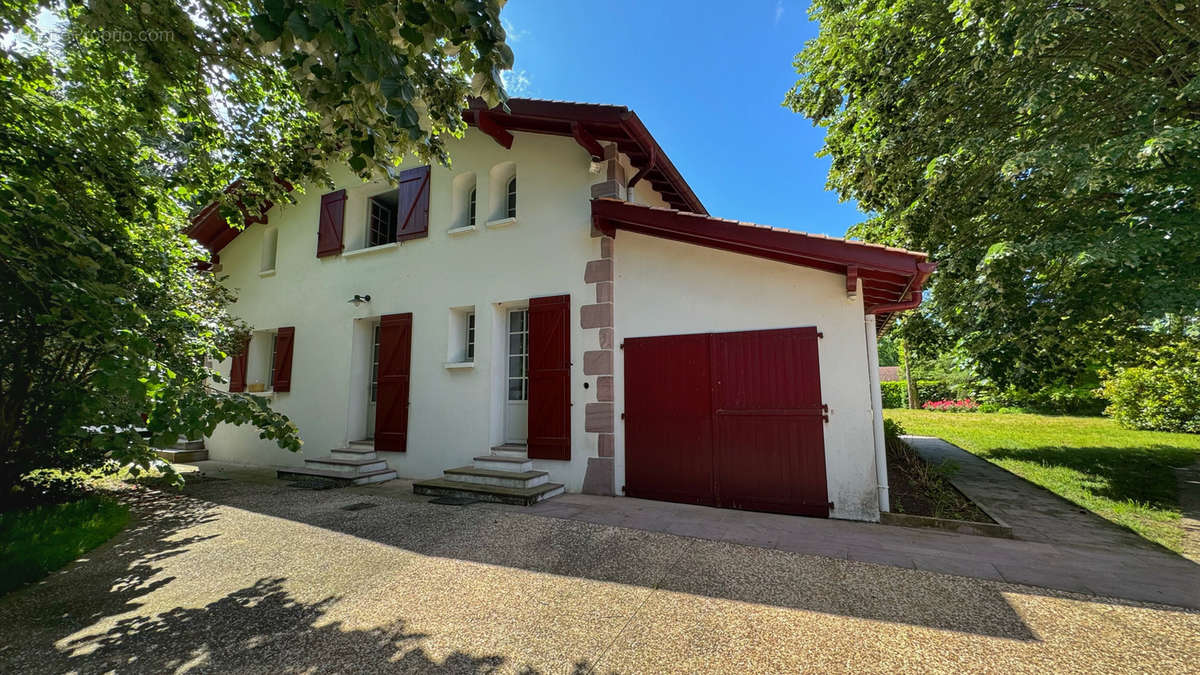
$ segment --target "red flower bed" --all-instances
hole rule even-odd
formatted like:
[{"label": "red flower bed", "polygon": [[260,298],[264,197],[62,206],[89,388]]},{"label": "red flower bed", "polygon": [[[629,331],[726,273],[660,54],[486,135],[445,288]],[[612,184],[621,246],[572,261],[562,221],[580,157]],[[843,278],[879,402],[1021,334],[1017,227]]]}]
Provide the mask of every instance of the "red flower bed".
[{"label": "red flower bed", "polygon": [[921,407],[926,410],[953,412],[977,411],[980,405],[975,401],[969,398],[965,398],[958,400],[950,400],[928,401]]}]

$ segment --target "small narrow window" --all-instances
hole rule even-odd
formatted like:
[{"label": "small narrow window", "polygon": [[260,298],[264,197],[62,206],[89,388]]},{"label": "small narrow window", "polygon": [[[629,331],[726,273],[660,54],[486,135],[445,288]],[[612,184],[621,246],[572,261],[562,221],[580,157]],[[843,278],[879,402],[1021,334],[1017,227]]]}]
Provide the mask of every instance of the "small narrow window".
[{"label": "small narrow window", "polygon": [[264,233],[262,245],[260,272],[273,272],[276,267],[276,256],[278,240],[278,230],[273,227],[267,229]]},{"label": "small narrow window", "polygon": [[465,356],[465,360],[469,362],[474,362],[475,334],[475,314],[471,313],[466,316]]},{"label": "small narrow window", "polygon": [[269,365],[269,387],[273,390],[275,386],[276,374],[276,359],[278,335],[277,333],[270,333],[271,347]]},{"label": "small narrow window", "polygon": [[398,197],[395,190],[371,197],[369,206],[367,247],[372,247],[395,242],[397,233],[397,207]]},{"label": "small narrow window", "polygon": [[477,188],[472,187],[468,194],[467,217],[467,226],[474,226],[476,222],[477,192]]},{"label": "small narrow window", "polygon": [[507,187],[506,217],[511,218],[516,218],[517,200],[517,180],[515,174],[509,181]]}]

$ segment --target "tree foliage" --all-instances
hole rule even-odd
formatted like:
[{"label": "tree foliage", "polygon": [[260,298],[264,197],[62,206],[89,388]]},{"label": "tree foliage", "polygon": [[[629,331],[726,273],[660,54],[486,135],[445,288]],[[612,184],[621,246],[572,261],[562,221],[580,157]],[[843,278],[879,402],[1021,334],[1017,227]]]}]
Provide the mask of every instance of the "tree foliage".
[{"label": "tree foliage", "polygon": [[828,129],[823,153],[833,159],[827,185],[877,215],[851,231],[862,238],[927,250],[939,264],[925,317],[972,358],[981,375],[998,384],[1031,388],[1074,379],[1080,371],[1130,360],[1155,334],[1146,328],[1154,319],[1170,315],[1195,316],[1200,308],[1200,63],[1200,5],[1159,0],[1090,0],[1072,3],[1006,0],[816,0],[812,10],[821,32],[795,59],[800,77],[785,103]]},{"label": "tree foliage", "polygon": [[[495,0],[332,3],[249,2],[148,0],[132,4],[103,1],[63,8],[17,0],[0,9],[0,116],[0,489],[4,493],[31,469],[96,467],[111,460],[148,466],[154,447],[211,432],[218,423],[251,424],[286,449],[300,448],[296,427],[257,396],[224,393],[211,387],[212,363],[226,358],[249,330],[226,314],[233,295],[195,265],[206,253],[183,235],[191,210],[217,197],[233,223],[262,200],[287,201],[290,188],[327,182],[326,165],[345,161],[365,176],[390,172],[407,153],[445,161],[444,137],[462,131],[461,111],[469,94],[497,102],[504,98],[498,72],[511,64]],[[134,429],[149,429],[149,440]]]}]

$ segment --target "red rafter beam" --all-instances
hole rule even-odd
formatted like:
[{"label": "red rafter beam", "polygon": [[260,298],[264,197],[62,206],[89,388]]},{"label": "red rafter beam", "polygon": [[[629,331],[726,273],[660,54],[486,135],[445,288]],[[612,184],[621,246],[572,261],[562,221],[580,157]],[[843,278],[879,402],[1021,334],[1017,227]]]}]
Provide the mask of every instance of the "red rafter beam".
[{"label": "red rafter beam", "polygon": [[597,161],[601,161],[604,156],[604,149],[580,122],[571,122],[572,136],[578,144],[590,154],[592,160]]},{"label": "red rafter beam", "polygon": [[511,149],[513,138],[512,134],[504,128],[493,113],[484,110],[476,111],[476,123],[479,129],[494,139],[500,145],[506,149]]}]

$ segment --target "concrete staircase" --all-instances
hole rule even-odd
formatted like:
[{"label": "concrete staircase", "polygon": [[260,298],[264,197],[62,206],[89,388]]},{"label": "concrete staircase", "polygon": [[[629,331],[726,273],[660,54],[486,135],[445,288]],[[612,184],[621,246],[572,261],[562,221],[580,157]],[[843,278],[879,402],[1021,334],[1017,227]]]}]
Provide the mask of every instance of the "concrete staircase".
[{"label": "concrete staircase", "polygon": [[565,487],[561,484],[549,482],[549,472],[533,470],[533,462],[527,457],[525,446],[503,445],[492,448],[490,454],[474,457],[472,465],[445,470],[442,478],[414,482],[413,489],[415,494],[445,497],[455,497],[527,506],[553,497],[563,493]]},{"label": "concrete staircase", "polygon": [[301,480],[320,479],[340,486],[361,485],[386,481],[397,477],[396,472],[390,468],[385,460],[378,457],[371,443],[352,442],[348,447],[333,449],[328,457],[304,460],[305,467],[281,469],[277,470],[277,478],[285,480]]},{"label": "concrete staircase", "polygon": [[173,463],[184,463],[208,460],[208,454],[203,440],[190,440],[180,437],[175,445],[170,448],[157,450],[158,456],[165,461]]}]

